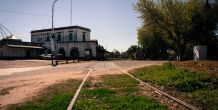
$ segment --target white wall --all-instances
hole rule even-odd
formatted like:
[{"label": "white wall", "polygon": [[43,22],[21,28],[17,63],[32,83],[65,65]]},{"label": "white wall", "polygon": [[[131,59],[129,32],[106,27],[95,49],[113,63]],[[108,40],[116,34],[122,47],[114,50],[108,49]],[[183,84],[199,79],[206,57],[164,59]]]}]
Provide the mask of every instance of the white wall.
[{"label": "white wall", "polygon": [[[69,57],[70,57],[70,53],[71,49],[75,47],[79,49],[80,57],[85,57],[85,50],[87,49],[91,49],[92,51],[93,57],[96,57],[96,50],[97,42],[95,41],[90,41],[90,31],[88,31],[78,28],[74,28],[72,29],[55,30],[54,32],[56,37],[56,41],[57,40],[58,36],[58,33],[61,33],[61,41],[57,41],[55,43],[55,51],[57,54],[60,48],[64,48],[66,56]],[[42,45],[48,49],[51,49],[50,42],[51,41],[47,41],[47,35],[49,34],[51,36],[52,31],[48,31],[44,32],[39,32],[31,33],[31,42],[38,43],[44,43],[44,45]],[[72,33],[73,31],[73,36],[77,36],[77,42],[71,41],[69,43],[69,33]],[[87,41],[88,42],[83,42],[83,35],[84,31],[86,33],[85,36],[85,41]]]},{"label": "white wall", "polygon": [[[73,35],[76,36],[77,36],[77,41],[83,41],[83,32],[87,33],[86,34],[86,39],[84,40],[89,41],[90,41],[90,31],[88,31],[76,28],[77,29],[72,29],[56,30],[54,31],[56,38],[57,41],[58,33],[61,33],[61,41],[69,41],[69,33],[72,32],[73,32]],[[48,34],[51,38],[52,33],[51,35],[52,31],[47,31],[45,32],[39,32],[31,33],[31,42],[38,43],[42,43],[46,42],[47,38],[47,36]]]},{"label": "white wall", "polygon": [[[55,44],[56,46],[55,45],[56,51],[57,54],[60,48],[64,48],[65,52],[65,55],[68,57],[70,57],[70,53],[71,49],[76,47],[77,48],[79,49],[80,57],[85,57],[85,50],[87,49],[91,49],[92,51],[93,57],[96,57],[96,46],[97,46],[96,42],[92,41],[94,42],[64,42],[60,43],[60,42]],[[43,45],[48,49],[52,48],[50,46],[50,42],[47,42]]]}]

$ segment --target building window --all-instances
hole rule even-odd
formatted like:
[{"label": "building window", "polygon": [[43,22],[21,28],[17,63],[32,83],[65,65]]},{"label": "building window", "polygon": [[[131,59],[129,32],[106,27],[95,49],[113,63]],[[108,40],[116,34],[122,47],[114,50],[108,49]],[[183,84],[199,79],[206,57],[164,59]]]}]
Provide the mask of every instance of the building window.
[{"label": "building window", "polygon": [[61,33],[58,33],[58,37],[57,41],[61,41]]},{"label": "building window", "polygon": [[37,38],[37,43],[40,43],[41,41],[40,37]]},{"label": "building window", "polygon": [[32,35],[31,37],[31,41],[34,42],[36,42],[35,37],[35,35]]},{"label": "building window", "polygon": [[74,35],[73,37],[73,41],[77,41],[77,36]]},{"label": "building window", "polygon": [[47,39],[44,33],[43,35],[43,41],[44,43]]},{"label": "building window", "polygon": [[39,37],[40,41],[41,43],[43,38],[42,36],[41,36]]},{"label": "building window", "polygon": [[85,41],[85,38],[86,34],[87,33],[83,32],[83,41]]},{"label": "building window", "polygon": [[83,36],[83,41],[85,41],[85,36]]},{"label": "building window", "polygon": [[69,33],[69,41],[72,41],[73,37],[73,34],[71,33]]},{"label": "building window", "polygon": [[51,36],[47,35],[47,41],[50,41],[50,37]]}]

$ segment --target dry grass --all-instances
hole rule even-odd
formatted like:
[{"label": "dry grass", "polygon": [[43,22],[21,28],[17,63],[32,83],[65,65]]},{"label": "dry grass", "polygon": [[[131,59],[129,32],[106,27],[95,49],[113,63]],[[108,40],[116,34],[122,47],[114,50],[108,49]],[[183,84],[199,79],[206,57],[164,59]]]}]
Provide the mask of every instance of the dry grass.
[{"label": "dry grass", "polygon": [[184,69],[189,69],[193,71],[198,71],[208,73],[212,75],[214,75],[218,76],[218,61],[183,61],[179,62],[171,62],[177,66],[175,67],[178,67]]}]

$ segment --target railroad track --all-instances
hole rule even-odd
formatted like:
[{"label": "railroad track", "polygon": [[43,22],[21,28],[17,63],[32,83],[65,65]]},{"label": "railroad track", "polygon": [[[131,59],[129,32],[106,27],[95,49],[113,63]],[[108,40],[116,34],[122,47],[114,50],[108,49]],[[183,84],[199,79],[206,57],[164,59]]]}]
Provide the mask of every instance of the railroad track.
[{"label": "railroad track", "polygon": [[68,110],[72,110],[72,108],[73,108],[77,98],[81,90],[83,85],[87,79],[90,75],[92,71],[104,71],[112,69],[117,69],[121,72],[124,73],[135,80],[137,80],[141,84],[153,90],[153,92],[159,95],[165,96],[167,98],[174,101],[188,109],[193,110],[200,110],[200,109],[177,98],[165,92],[160,90],[153,86],[147,83],[146,83],[135,77],[129,73],[123,70],[118,66],[112,62],[106,62],[108,63],[102,62],[96,64],[92,66],[91,65],[91,69],[90,67],[88,73],[86,76],[83,80],[83,81],[80,85],[76,92],[67,109]]},{"label": "railroad track", "polygon": [[83,86],[87,79],[90,75],[92,71],[104,71],[115,68],[114,64],[113,63],[109,63],[101,62],[99,63],[98,63],[92,66],[87,70],[89,70],[87,74],[84,78],[82,82],[76,92],[69,105],[68,106],[67,110],[72,110],[72,108],[73,108],[79,94]]}]

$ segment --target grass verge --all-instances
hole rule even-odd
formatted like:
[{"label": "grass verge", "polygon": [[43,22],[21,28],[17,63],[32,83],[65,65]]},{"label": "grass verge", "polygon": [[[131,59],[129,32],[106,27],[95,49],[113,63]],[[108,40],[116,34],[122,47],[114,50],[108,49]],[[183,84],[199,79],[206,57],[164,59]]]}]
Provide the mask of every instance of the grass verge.
[{"label": "grass verge", "polygon": [[152,66],[139,69],[133,72],[132,74],[136,77],[146,82],[150,82],[161,86],[164,86],[170,90],[178,92],[183,93],[187,99],[191,99],[192,102],[197,103],[197,104],[202,106],[203,109],[210,110],[218,110],[218,77],[204,73],[192,71],[190,70],[178,68],[174,66],[174,65],[170,63],[167,63],[162,66]]},{"label": "grass verge", "polygon": [[91,79],[86,83],[85,84],[79,96],[74,109],[77,110],[98,110],[96,109],[105,110],[116,110],[120,109],[129,110],[165,110],[169,109],[166,106],[156,103],[151,99],[147,97],[138,94],[140,90],[137,86],[138,82],[134,80],[126,75],[109,75],[101,78],[101,81],[92,81],[96,79]]},{"label": "grass verge", "polygon": [[[121,109],[128,110],[168,110],[168,107],[155,102],[150,98],[140,95],[138,86],[138,82],[126,75],[109,75],[107,76],[103,76],[99,79],[102,80],[96,82],[94,78],[89,78],[89,79],[85,84],[76,102],[74,110],[98,110],[96,109],[105,110],[116,110]],[[76,90],[81,82],[81,81],[74,80],[70,80],[65,82],[56,84],[48,87],[41,92],[37,97],[35,97],[30,101],[29,101],[19,104],[12,105],[7,109],[12,110],[66,110],[66,109]]]},{"label": "grass verge", "polygon": [[66,110],[67,107],[71,99],[76,91],[78,87],[81,82],[82,81],[74,80],[70,80],[63,82],[52,85],[42,90],[42,92],[40,92],[38,96],[34,97],[33,97],[31,101],[28,101],[23,103],[11,105],[6,109],[13,110]]}]

